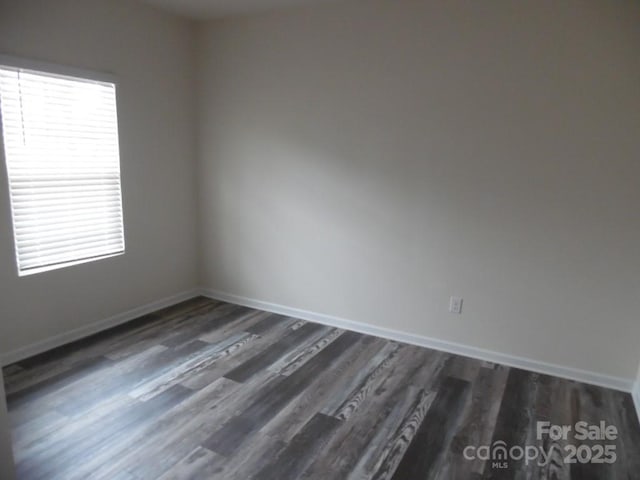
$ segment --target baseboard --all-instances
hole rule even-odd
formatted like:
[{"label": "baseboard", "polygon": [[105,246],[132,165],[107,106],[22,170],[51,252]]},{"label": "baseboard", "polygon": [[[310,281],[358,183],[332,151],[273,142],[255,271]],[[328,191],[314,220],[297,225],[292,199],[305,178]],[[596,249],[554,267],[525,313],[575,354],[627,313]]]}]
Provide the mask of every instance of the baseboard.
[{"label": "baseboard", "polygon": [[[203,288],[198,292],[204,296],[214,299],[289,316],[318,323],[411,344],[500,364],[604,387],[627,392],[631,392],[635,380],[619,377],[614,377],[593,372],[511,355],[470,346],[367,324],[333,316],[254,299],[209,289]],[[639,405],[638,398],[634,397]]]},{"label": "baseboard", "polygon": [[187,291],[167,297],[53,337],[7,352],[0,357],[0,365],[5,366],[135,319],[141,316],[200,295],[219,300],[289,316],[340,328],[442,351],[577,381],[631,393],[637,410],[640,416],[640,382],[634,383],[633,379],[603,375],[598,373],[511,355],[386,328],[306,310],[254,299],[209,289],[202,288]]},{"label": "baseboard", "polygon": [[55,336],[45,340],[38,342],[7,352],[0,357],[0,365],[5,366],[44,352],[71,342],[76,341],[99,332],[127,322],[144,315],[194,297],[199,295],[199,289],[193,289],[158,300],[113,316]]}]

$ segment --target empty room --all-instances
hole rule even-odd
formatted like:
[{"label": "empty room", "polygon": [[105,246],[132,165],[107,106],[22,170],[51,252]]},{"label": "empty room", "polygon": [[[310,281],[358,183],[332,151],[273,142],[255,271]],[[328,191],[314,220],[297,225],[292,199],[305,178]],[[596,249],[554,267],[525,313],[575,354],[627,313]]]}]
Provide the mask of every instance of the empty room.
[{"label": "empty room", "polygon": [[0,0],[0,480],[468,480],[490,479],[640,480],[640,4],[629,0]]}]

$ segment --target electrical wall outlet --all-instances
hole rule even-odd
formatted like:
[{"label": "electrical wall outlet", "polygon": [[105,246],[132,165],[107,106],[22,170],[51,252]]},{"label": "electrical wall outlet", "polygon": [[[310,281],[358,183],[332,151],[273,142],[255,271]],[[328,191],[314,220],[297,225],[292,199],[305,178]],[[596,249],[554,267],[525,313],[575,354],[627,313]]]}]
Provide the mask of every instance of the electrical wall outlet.
[{"label": "electrical wall outlet", "polygon": [[457,314],[461,314],[462,310],[462,305],[463,301],[462,297],[458,297],[452,296],[451,298],[450,296],[449,312],[452,313]]}]

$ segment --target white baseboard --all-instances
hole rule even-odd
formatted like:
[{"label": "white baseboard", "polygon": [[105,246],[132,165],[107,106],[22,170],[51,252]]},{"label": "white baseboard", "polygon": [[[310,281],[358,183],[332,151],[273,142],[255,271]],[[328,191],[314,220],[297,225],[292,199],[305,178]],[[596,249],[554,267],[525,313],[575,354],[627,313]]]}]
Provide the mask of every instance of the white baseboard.
[{"label": "white baseboard", "polygon": [[[204,296],[214,299],[280,314],[327,325],[415,345],[509,366],[604,387],[631,393],[635,380],[619,377],[614,377],[593,372],[511,355],[470,346],[372,325],[333,316],[254,299],[209,289],[203,288],[198,292]],[[640,398],[636,398],[638,406]]]},{"label": "white baseboard", "polygon": [[200,295],[219,300],[302,319],[331,326],[464,356],[546,374],[631,393],[637,410],[640,416],[640,382],[634,384],[634,379],[610,376],[588,371],[492,351],[470,346],[372,325],[324,314],[208,289],[202,288],[187,291],[167,297],[53,337],[7,352],[0,357],[0,365],[4,366],[77,340],[132,320],[141,316]]},{"label": "white baseboard", "polygon": [[193,289],[178,294],[167,297],[107,318],[81,327],[29,345],[7,352],[0,357],[0,366],[5,366],[10,364],[80,339],[127,322],[139,317],[163,308],[170,306],[199,295],[199,289]]}]

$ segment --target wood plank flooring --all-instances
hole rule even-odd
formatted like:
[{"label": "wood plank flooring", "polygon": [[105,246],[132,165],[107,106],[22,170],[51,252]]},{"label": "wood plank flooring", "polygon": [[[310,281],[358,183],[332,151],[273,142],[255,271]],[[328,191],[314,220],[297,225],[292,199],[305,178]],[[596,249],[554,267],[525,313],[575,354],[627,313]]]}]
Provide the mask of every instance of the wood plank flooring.
[{"label": "wood plank flooring", "polygon": [[[333,328],[198,297],[86,339],[4,368],[19,479],[105,479],[109,480],[172,479],[302,479],[405,480],[428,479],[640,479],[640,426],[628,394]],[[536,421],[572,426],[579,421],[616,426],[619,434],[614,441],[536,438]],[[479,455],[469,458],[466,446],[490,446],[502,441],[508,446],[536,446],[552,453],[547,464],[510,458],[506,464]],[[587,444],[590,453],[595,445],[614,444],[616,457],[615,463],[565,463],[567,445]]]}]

